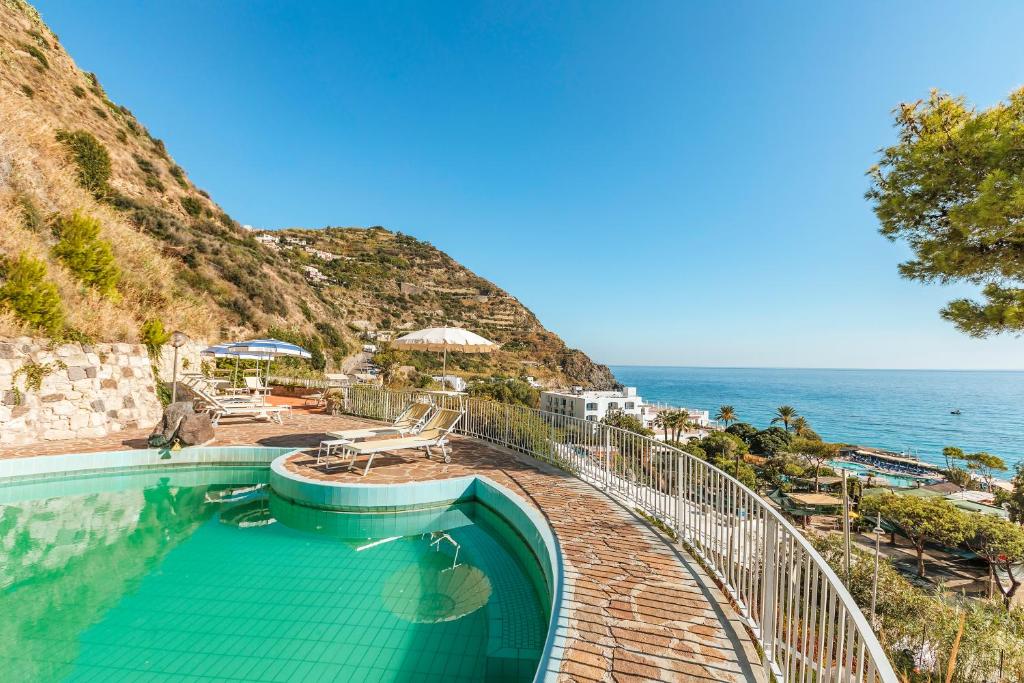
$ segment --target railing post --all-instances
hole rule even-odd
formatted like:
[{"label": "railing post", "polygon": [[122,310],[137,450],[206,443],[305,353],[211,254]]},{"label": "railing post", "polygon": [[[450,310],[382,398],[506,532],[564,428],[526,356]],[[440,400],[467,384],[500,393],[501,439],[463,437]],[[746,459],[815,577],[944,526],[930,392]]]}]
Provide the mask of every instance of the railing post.
[{"label": "railing post", "polygon": [[677,466],[676,479],[677,494],[676,497],[676,532],[678,541],[682,543],[684,539],[683,528],[683,520],[685,508],[683,480],[683,476],[685,461],[685,453],[679,452],[676,457]]},{"label": "railing post", "polygon": [[603,436],[603,442],[605,466],[605,476],[604,489],[607,491],[610,487],[612,478],[611,467],[610,446],[609,429],[606,427],[598,427],[602,430]]},{"label": "railing post", "polygon": [[776,520],[769,516],[766,517],[764,530],[765,534],[764,577],[762,584],[760,629],[761,641],[765,656],[766,662],[769,666],[775,664],[775,632],[777,575],[778,525]]}]

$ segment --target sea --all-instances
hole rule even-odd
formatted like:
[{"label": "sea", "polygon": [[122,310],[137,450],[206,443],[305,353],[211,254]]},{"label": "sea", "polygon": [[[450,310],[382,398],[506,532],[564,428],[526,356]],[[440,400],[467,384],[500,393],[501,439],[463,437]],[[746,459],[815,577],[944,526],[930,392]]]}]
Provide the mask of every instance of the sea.
[{"label": "sea", "polygon": [[933,464],[943,464],[942,448],[955,445],[967,452],[985,451],[1000,456],[1010,467],[1000,478],[1012,478],[1014,464],[1024,461],[1024,371],[869,370],[611,366],[618,380],[628,386],[635,386],[644,401],[710,411],[712,419],[720,405],[733,405],[739,419],[761,428],[768,427],[777,407],[786,404],[793,406],[825,440],[876,447],[912,454]]}]

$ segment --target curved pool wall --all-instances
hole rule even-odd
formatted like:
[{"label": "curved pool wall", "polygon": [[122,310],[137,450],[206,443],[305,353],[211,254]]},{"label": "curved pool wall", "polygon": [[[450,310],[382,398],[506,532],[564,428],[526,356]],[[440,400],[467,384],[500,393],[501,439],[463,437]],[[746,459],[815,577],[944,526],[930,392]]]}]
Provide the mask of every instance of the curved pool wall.
[{"label": "curved pool wall", "polygon": [[568,597],[560,546],[544,516],[509,489],[483,476],[473,475],[443,480],[384,485],[349,483],[315,480],[289,470],[284,465],[290,455],[282,455],[271,462],[269,484],[274,493],[291,502],[319,510],[328,515],[333,512],[399,512],[410,515],[410,522],[424,511],[461,502],[478,501],[503,518],[521,537],[541,565],[551,600],[551,613],[545,645],[534,681],[553,681],[557,679],[568,627]]},{"label": "curved pool wall", "polygon": [[289,447],[230,446],[220,447],[203,446],[170,451],[163,449],[141,449],[0,459],[0,483],[29,483],[40,479],[67,478],[68,494],[74,493],[75,477],[105,473],[170,469],[182,467],[268,466],[271,486],[277,495],[324,512],[347,510],[353,512],[420,511],[462,501],[478,501],[500,516],[517,531],[537,559],[547,584],[551,601],[551,613],[545,645],[539,661],[535,681],[553,681],[557,679],[568,628],[568,590],[564,578],[564,567],[558,542],[543,515],[510,490],[485,477],[475,475],[445,480],[391,485],[343,484],[313,480],[290,472],[283,466],[287,457],[301,450]]},{"label": "curved pool wall", "polygon": [[270,447],[232,446],[218,447],[203,446],[170,450],[157,448],[25,457],[0,459],[0,481],[33,477],[86,475],[109,470],[121,471],[135,468],[210,465],[232,466],[252,466],[267,465],[280,456],[297,452],[293,447]]}]

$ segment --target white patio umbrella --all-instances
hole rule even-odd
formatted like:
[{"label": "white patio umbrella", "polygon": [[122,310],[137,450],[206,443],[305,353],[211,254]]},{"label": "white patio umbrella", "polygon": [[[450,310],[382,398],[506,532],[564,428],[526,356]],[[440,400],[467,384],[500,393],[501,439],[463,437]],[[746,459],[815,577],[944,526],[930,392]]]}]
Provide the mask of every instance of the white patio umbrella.
[{"label": "white patio umbrella", "polygon": [[443,362],[442,385],[446,382],[446,365],[448,352],[453,351],[465,353],[489,353],[499,349],[498,345],[488,339],[462,328],[448,327],[436,327],[421,330],[404,335],[391,342],[391,347],[400,350],[442,352],[444,356]]}]

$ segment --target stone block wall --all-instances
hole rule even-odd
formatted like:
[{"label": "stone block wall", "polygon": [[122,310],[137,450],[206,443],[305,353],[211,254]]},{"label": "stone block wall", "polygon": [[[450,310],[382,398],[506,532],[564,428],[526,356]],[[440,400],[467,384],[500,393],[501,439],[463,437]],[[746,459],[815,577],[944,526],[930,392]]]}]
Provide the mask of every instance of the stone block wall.
[{"label": "stone block wall", "polygon": [[[49,340],[25,338],[0,339],[0,445],[14,445],[64,439],[98,437],[126,429],[155,426],[162,413],[150,360],[143,345],[120,343],[85,345],[75,343],[56,345]],[[33,390],[26,383],[29,379],[23,367],[34,364],[47,366],[39,390]]]}]

